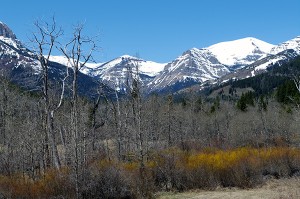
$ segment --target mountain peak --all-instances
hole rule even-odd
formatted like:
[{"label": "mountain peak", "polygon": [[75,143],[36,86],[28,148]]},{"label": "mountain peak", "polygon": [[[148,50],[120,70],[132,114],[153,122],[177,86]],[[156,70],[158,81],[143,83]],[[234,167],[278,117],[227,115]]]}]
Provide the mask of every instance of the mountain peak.
[{"label": "mountain peak", "polygon": [[197,51],[195,52],[199,51],[199,49],[194,47],[192,48],[188,51]]},{"label": "mountain peak", "polygon": [[121,56],[120,57],[120,58],[125,59],[138,59],[136,57],[129,55],[123,55]]},{"label": "mountain peak", "polygon": [[250,64],[259,59],[262,58],[268,54],[274,46],[274,45],[268,43],[253,37],[247,37],[240,39],[231,41],[227,41],[215,44],[207,48],[207,49],[211,51],[221,63],[226,65],[229,66],[244,66]]},{"label": "mountain peak", "polygon": [[232,41],[244,41],[242,40],[246,41],[248,40],[253,41],[263,41],[254,37],[244,37],[246,38],[237,39]]},{"label": "mountain peak", "polygon": [[182,55],[183,56],[189,56],[196,57],[203,56],[210,53],[208,49],[202,48],[200,49],[196,48],[192,48],[190,49],[185,51]]},{"label": "mountain peak", "polygon": [[181,55],[193,55],[193,54],[198,52],[200,50],[196,48],[192,48],[190,49],[189,49],[182,53],[184,54]]},{"label": "mountain peak", "polygon": [[16,39],[16,37],[14,33],[12,31],[7,25],[0,21],[0,36],[4,37],[5,38],[10,38],[14,40]]}]

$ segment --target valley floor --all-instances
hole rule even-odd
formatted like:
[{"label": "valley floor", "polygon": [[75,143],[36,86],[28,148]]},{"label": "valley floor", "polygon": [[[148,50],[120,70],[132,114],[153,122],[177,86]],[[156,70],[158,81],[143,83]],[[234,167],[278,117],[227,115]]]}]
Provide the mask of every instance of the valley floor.
[{"label": "valley floor", "polygon": [[287,198],[292,199],[296,199],[300,198],[300,178],[291,178],[289,179],[281,179],[277,180],[273,179],[268,181],[260,187],[255,188],[246,190],[242,189],[232,188],[219,188],[214,191],[205,191],[197,190],[188,192],[180,193],[159,193],[157,197],[159,199],[220,199],[218,198],[227,199],[241,199],[239,198],[248,199],[285,199]]}]

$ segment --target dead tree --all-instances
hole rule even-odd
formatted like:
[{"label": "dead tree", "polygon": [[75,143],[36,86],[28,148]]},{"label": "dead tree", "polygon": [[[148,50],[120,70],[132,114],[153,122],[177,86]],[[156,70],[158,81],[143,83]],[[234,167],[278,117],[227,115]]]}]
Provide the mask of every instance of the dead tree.
[{"label": "dead tree", "polygon": [[41,66],[42,70],[41,74],[43,83],[43,94],[45,117],[45,127],[46,151],[48,148],[48,138],[51,146],[51,151],[54,165],[58,170],[61,165],[58,153],[56,142],[56,138],[54,128],[54,113],[61,107],[64,96],[65,84],[68,74],[61,80],[62,84],[61,93],[57,104],[55,104],[50,101],[49,86],[49,79],[50,57],[59,38],[63,33],[62,29],[57,27],[54,17],[52,20],[50,24],[46,22],[42,22],[36,21],[34,24],[37,30],[33,35],[33,39],[32,41],[36,47],[36,51],[35,52]]},{"label": "dead tree", "polygon": [[[71,105],[71,124],[70,122],[71,130],[71,141],[69,147],[71,157],[72,165],[74,169],[75,176],[76,194],[78,199],[80,196],[80,192],[79,188],[80,184],[80,180],[79,175],[82,173],[81,169],[85,168],[81,166],[85,163],[86,158],[85,149],[85,144],[82,144],[85,142],[86,136],[82,136],[79,131],[78,116],[78,75],[81,69],[83,69],[88,61],[92,60],[92,53],[95,51],[96,47],[95,41],[91,38],[83,36],[82,32],[84,27],[81,23],[74,28],[72,39],[64,47],[60,49],[67,59],[72,71],[72,82]],[[89,49],[86,51],[84,50]]]},{"label": "dead tree", "polygon": [[[293,79],[295,85],[299,93],[300,93],[300,76],[296,76],[296,74]],[[297,104],[298,109],[300,105],[300,104]],[[292,100],[294,100],[293,98]]]},{"label": "dead tree", "polygon": [[105,96],[104,97],[107,102],[107,99],[105,95],[103,93],[103,96],[102,95],[101,89],[99,90],[98,91],[98,95],[97,99],[94,99],[93,106],[91,110],[90,118],[91,122],[92,132],[92,150],[95,151],[96,149],[95,143],[96,141],[96,130],[105,124],[104,122],[98,123],[97,124],[96,113],[99,107],[101,98],[102,97]]},{"label": "dead tree", "polygon": [[168,133],[167,140],[168,145],[169,149],[171,147],[173,143],[172,142],[172,131],[171,126],[172,128],[172,120],[173,104],[173,97],[174,96],[170,95],[168,97],[168,103],[167,118],[167,126],[168,124],[167,135]]},{"label": "dead tree", "polygon": [[116,137],[117,142],[117,146],[118,160],[121,160],[123,157],[123,144],[124,136],[122,132],[124,129],[122,130],[121,110],[120,106],[120,102],[119,95],[116,89],[115,90],[115,102],[111,101],[113,113],[114,118],[114,122],[116,130],[116,134],[117,138]]},{"label": "dead tree", "polygon": [[140,163],[140,167],[143,169],[145,162],[145,137],[144,132],[142,128],[142,102],[141,85],[139,73],[139,66],[138,62],[129,63],[129,60],[125,60],[127,69],[127,87],[128,93],[130,100],[132,112],[134,130],[135,132],[135,141],[136,149],[138,153],[138,159]]}]

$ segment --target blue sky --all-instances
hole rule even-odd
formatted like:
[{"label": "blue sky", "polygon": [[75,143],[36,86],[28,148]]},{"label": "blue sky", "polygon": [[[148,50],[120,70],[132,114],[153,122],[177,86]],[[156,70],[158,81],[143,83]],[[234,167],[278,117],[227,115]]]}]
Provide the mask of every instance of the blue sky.
[{"label": "blue sky", "polygon": [[98,44],[102,50],[95,54],[97,62],[103,62],[125,54],[134,55],[138,54],[142,59],[163,62],[171,61],[188,49],[193,47],[202,48],[223,41],[238,39],[251,36],[273,44],[277,44],[293,38],[300,35],[300,0],[294,0],[180,0],[98,0],[72,1],[56,0],[44,1],[30,0],[28,1],[5,1],[1,2],[0,20],[10,27],[21,41],[27,42],[33,30],[33,22],[37,19],[48,19],[54,14],[58,24],[62,26],[66,33],[66,38],[71,31],[74,24],[85,21],[85,34],[91,36],[99,35],[100,40]]}]

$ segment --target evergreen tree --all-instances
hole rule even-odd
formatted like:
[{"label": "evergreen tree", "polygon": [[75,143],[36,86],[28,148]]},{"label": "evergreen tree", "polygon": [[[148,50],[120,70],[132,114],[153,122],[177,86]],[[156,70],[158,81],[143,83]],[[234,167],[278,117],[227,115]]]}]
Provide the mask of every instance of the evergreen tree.
[{"label": "evergreen tree", "polygon": [[194,108],[195,112],[198,112],[202,110],[203,102],[202,103],[202,98],[199,96],[195,103],[195,110]]},{"label": "evergreen tree", "polygon": [[258,103],[258,107],[260,111],[262,110],[267,111],[267,105],[268,103],[266,98],[265,100],[263,96],[260,96],[259,99]]},{"label": "evergreen tree", "polygon": [[237,104],[237,108],[241,110],[242,111],[246,111],[247,107],[246,98],[244,94],[244,92],[241,97],[238,101]]},{"label": "evergreen tree", "polygon": [[217,96],[214,101],[212,106],[210,112],[213,113],[218,109],[220,108],[220,98],[221,97]]},{"label": "evergreen tree", "polygon": [[288,80],[282,84],[283,85],[278,86],[276,93],[276,97],[277,101],[282,103],[285,104],[295,103],[299,103],[300,96],[298,91],[293,81],[289,80]]},{"label": "evergreen tree", "polygon": [[246,92],[248,93],[242,93],[242,95],[240,99],[238,100],[237,104],[237,108],[241,110],[242,111],[246,111],[247,107],[248,107],[247,105],[255,106],[254,105],[254,93],[251,91]]}]

